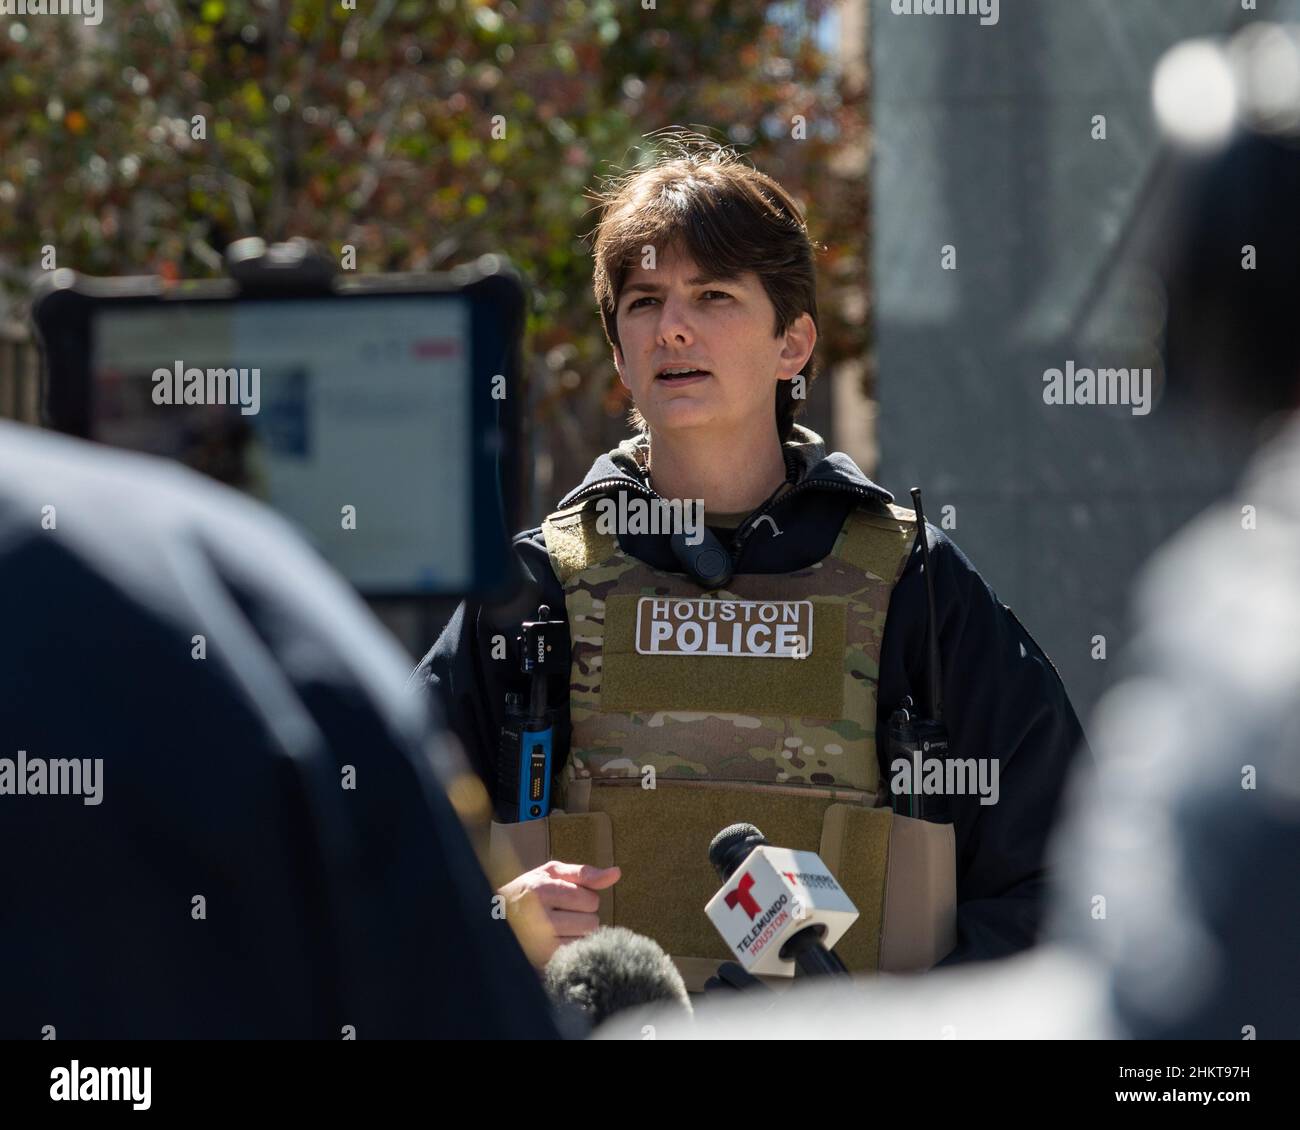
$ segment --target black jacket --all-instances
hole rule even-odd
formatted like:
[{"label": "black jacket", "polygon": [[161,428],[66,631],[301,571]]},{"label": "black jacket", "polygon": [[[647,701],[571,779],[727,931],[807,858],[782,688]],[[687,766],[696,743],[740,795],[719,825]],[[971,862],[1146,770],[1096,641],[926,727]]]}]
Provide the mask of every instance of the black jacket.
[{"label": "black jacket", "polygon": [[[927,522],[927,538],[934,576],[945,714],[952,757],[1000,758],[999,803],[982,807],[977,796],[953,797],[958,883],[958,945],[942,964],[1004,956],[1028,946],[1035,940],[1045,899],[1044,849],[1073,756],[1084,748],[1081,728],[1054,666],[953,542]],[[506,690],[523,690],[513,643],[520,620],[535,618],[538,603],[548,604],[556,618],[563,618],[564,600],[539,527],[517,534],[512,545],[529,581],[508,607],[462,603],[414,675],[436,690],[451,725],[491,791],[495,779],[496,745]],[[737,573],[784,573],[826,558],[851,506],[890,503],[894,496],[865,477],[847,454],[826,452],[815,433],[796,427],[796,439],[784,447],[793,490],[755,511],[736,531],[714,530],[732,550]],[[927,599],[919,544],[914,548],[889,604],[880,658],[878,748],[886,781],[886,719],[904,696],[925,702]],[[631,440],[596,460],[581,485],[564,497],[557,509],[589,496],[627,491],[651,498],[637,466]],[[619,535],[622,549],[656,568],[681,573],[667,535]],[[568,754],[567,677],[555,677],[550,687],[550,702],[562,706],[555,734],[554,764],[562,766]],[[505,658],[492,659],[494,645],[503,637],[509,643]],[[765,507],[782,534],[776,537],[772,522],[753,523]]]}]

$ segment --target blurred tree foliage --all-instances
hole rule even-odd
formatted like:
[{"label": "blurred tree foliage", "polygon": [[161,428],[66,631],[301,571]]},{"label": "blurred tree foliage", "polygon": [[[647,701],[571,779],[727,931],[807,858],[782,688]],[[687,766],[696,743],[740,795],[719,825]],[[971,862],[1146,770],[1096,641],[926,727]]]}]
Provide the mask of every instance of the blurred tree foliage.
[{"label": "blurred tree foliage", "polygon": [[[357,0],[352,11],[340,0],[104,0],[102,25],[87,28],[77,17],[9,17],[0,28],[0,285],[18,303],[41,264],[41,247],[53,244],[59,265],[99,275],[154,272],[173,277],[219,274],[221,250],[236,237],[305,235],[335,250],[354,245],[360,271],[441,269],[491,250],[508,254],[535,285],[529,328],[532,399],[542,498],[554,498],[577,480],[594,452],[623,434],[624,402],[592,297],[588,236],[597,218],[586,190],[648,156],[650,132],[679,124],[731,144],[793,192],[807,210],[812,234],[830,249],[821,261],[821,369],[866,352],[866,89],[845,79],[813,34],[834,0],[655,0],[653,9],[636,0]],[[505,138],[492,136],[495,115],[504,118]]]}]

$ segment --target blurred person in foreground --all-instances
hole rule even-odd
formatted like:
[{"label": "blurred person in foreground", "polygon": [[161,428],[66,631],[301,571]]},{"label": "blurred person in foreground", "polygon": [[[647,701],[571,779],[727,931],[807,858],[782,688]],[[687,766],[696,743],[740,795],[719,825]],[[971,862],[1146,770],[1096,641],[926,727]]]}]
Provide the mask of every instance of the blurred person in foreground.
[{"label": "blurred person in foreground", "polygon": [[[1294,314],[1300,291],[1300,92],[1292,84],[1289,106],[1280,106],[1268,79],[1300,74],[1300,29],[1259,24],[1233,40],[1217,59],[1176,48],[1156,72],[1156,105],[1181,68],[1217,68],[1239,89],[1238,129],[1210,152],[1177,151],[1171,197],[1152,260],[1167,293],[1165,360],[1171,407],[1198,407],[1223,430],[1251,434],[1255,453],[1232,494],[1215,504],[1168,542],[1150,561],[1135,593],[1136,630],[1123,681],[1100,702],[1089,731],[1098,752],[1097,779],[1074,807],[1057,843],[1071,893],[1056,908],[1054,933],[1102,961],[1119,1029],[1132,1036],[1230,1039],[1300,1037],[1300,726],[1300,329]],[[1243,259],[1247,244],[1256,249],[1254,265]],[[1219,88],[1206,73],[1196,87]]]},{"label": "blurred person in foreground", "polygon": [[405,658],[353,592],[274,513],[176,464],[0,422],[0,854],[8,863],[0,914],[0,1039],[551,1037],[557,1035],[541,988],[508,924],[493,912],[493,894],[466,835],[487,813],[481,785],[434,727],[423,701],[405,691]]},{"label": "blurred person in foreground", "polygon": [[[1101,700],[1088,729],[1097,764],[1076,769],[1050,855],[1061,876],[1041,947],[973,973],[941,971],[921,980],[885,976],[861,982],[847,1007],[842,986],[795,988],[780,1002],[756,990],[721,1012],[700,1013],[693,1025],[664,1021],[657,1037],[1106,1038],[1279,1039],[1300,1037],[1300,590],[1300,331],[1294,308],[1300,293],[1300,96],[1281,101],[1276,87],[1259,90],[1261,76],[1300,76],[1300,34],[1264,24],[1222,49],[1167,55],[1167,63],[1203,72],[1165,75],[1188,90],[1224,89],[1223,73],[1242,94],[1237,129],[1215,149],[1176,153],[1155,250],[1149,257],[1166,290],[1166,408],[1195,407],[1228,433],[1242,429],[1255,436],[1255,454],[1231,497],[1214,504],[1153,555],[1135,590],[1135,634],[1120,681]],[[1243,268],[1244,245],[1257,249],[1254,269]],[[614,1022],[601,1035],[635,1036]]]}]

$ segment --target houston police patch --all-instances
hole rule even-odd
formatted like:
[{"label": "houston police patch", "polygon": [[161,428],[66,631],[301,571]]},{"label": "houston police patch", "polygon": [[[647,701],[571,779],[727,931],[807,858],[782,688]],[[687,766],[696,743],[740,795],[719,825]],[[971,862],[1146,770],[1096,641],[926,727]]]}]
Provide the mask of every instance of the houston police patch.
[{"label": "houston police patch", "polygon": [[812,649],[813,606],[810,600],[775,601],[693,598],[643,597],[637,605],[636,651],[644,655],[692,655],[807,659]]}]

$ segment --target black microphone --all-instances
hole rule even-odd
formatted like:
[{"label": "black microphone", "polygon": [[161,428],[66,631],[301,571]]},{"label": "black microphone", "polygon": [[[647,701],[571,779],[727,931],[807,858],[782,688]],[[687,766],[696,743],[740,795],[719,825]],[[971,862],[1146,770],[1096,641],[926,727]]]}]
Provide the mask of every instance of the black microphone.
[{"label": "black microphone", "polygon": [[[780,949],[779,956],[782,960],[793,960],[799,972],[805,976],[824,976],[850,977],[849,972],[841,960],[822,943],[828,929],[824,924],[814,922],[795,933]],[[756,848],[770,846],[761,832],[752,824],[738,823],[726,827],[715,836],[708,849],[709,861],[725,885]]]},{"label": "black microphone", "polygon": [[602,927],[592,933],[559,947],[544,969],[544,985],[551,1002],[560,1012],[577,1010],[595,1027],[622,1010],[656,1005],[671,1006],[691,1017],[693,1009],[682,977],[665,951],[651,939],[620,927]]},{"label": "black microphone", "polygon": [[681,566],[698,583],[707,589],[723,588],[730,580],[734,570],[734,564],[730,554],[715,535],[706,527],[700,526],[701,540],[695,545],[688,544],[684,533],[679,531],[670,535],[670,545]]}]

